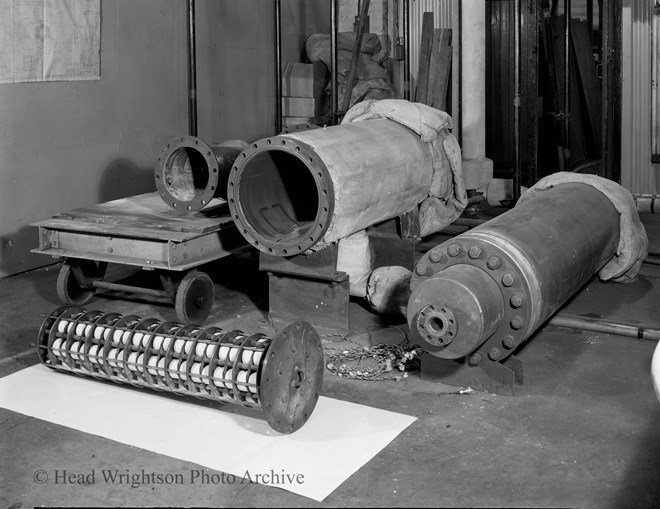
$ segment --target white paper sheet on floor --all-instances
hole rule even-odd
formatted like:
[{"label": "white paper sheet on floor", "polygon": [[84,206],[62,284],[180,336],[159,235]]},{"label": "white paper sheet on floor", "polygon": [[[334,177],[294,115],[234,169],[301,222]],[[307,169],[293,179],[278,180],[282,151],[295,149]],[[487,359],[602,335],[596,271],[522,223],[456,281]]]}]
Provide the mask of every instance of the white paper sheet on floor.
[{"label": "white paper sheet on floor", "polygon": [[[121,386],[54,372],[40,364],[0,379],[0,407],[47,421],[234,475],[241,481],[247,472],[253,481],[256,474],[283,473],[304,475],[304,483],[288,482],[272,485],[320,501],[324,499],[411,424],[415,421],[414,417],[329,398],[321,397],[310,419],[300,430],[290,435],[277,434],[263,419],[230,413],[237,405],[225,405],[222,410],[192,403],[146,390],[131,390]],[[208,433],[173,433],[174,430],[213,430]],[[129,415],[131,426],[125,426]],[[208,440],[211,433],[214,441]]]}]

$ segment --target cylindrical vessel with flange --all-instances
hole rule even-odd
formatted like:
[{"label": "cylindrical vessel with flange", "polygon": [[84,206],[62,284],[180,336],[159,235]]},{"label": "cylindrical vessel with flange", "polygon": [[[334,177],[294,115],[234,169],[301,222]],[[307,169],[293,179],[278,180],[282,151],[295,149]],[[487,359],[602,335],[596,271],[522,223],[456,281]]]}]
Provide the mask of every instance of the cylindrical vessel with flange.
[{"label": "cylindrical vessel with flange", "polygon": [[430,149],[413,131],[396,122],[384,119],[376,119],[266,138],[255,142],[238,157],[230,173],[228,188],[229,207],[239,230],[252,245],[264,252],[278,256],[289,256],[301,253],[311,248],[318,249],[374,224],[408,212],[427,196],[432,180],[432,161]]},{"label": "cylindrical vessel with flange", "polygon": [[609,198],[591,186],[580,183],[566,183],[547,190],[496,218],[431,249],[417,264],[411,280],[412,293],[407,306],[408,323],[414,336],[434,355],[441,358],[457,359],[478,351],[494,360],[503,359],[527,338],[615,255],[619,240],[619,215]]}]

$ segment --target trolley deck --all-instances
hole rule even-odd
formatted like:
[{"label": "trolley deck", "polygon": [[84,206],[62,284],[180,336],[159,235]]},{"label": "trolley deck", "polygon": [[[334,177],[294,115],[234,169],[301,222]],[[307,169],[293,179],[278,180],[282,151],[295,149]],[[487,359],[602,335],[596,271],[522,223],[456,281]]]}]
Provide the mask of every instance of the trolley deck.
[{"label": "trolley deck", "polygon": [[[97,288],[141,293],[157,297],[171,298],[175,303],[178,317],[184,321],[203,321],[211,310],[213,298],[213,284],[208,275],[201,271],[191,269],[226,256],[247,243],[237,230],[224,200],[216,199],[205,209],[197,212],[178,212],[163,202],[158,193],[146,193],[57,214],[49,219],[31,223],[39,228],[39,247],[31,251],[67,260],[58,277],[58,296],[63,302],[79,305],[88,301]],[[103,281],[108,262],[136,266],[148,270],[158,270],[164,290],[150,289]]]}]

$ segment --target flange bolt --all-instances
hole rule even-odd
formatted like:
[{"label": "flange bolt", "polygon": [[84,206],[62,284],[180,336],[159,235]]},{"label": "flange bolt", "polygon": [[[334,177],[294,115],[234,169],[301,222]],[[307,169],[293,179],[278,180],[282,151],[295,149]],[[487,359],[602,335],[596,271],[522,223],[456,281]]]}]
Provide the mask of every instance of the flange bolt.
[{"label": "flange bolt", "polygon": [[517,308],[521,307],[524,303],[524,297],[522,294],[518,293],[512,296],[510,300],[510,303],[513,308]]},{"label": "flange bolt", "polygon": [[474,366],[478,365],[481,361],[482,357],[481,353],[477,352],[478,353],[475,353],[469,357],[469,363]]},{"label": "flange bolt", "polygon": [[508,349],[512,349],[515,344],[515,340],[514,336],[510,335],[508,335],[504,337],[503,342],[503,346]]},{"label": "flange bolt", "polygon": [[522,317],[518,316],[515,316],[511,319],[510,324],[512,328],[517,330],[521,328],[524,324],[524,321]]},{"label": "flange bolt", "polygon": [[469,249],[468,254],[470,258],[475,259],[479,258],[482,253],[482,249],[478,246],[471,246]]},{"label": "flange bolt", "polygon": [[421,276],[425,275],[429,272],[430,268],[428,264],[426,262],[422,261],[416,265],[416,273]]},{"label": "flange bolt", "polygon": [[511,287],[515,282],[515,276],[511,273],[507,273],[503,275],[502,280],[502,284],[506,287]]},{"label": "flange bolt", "polygon": [[488,259],[487,263],[487,267],[492,270],[495,270],[501,266],[501,259],[497,256],[492,256]]},{"label": "flange bolt", "polygon": [[489,351],[488,355],[491,360],[495,361],[499,359],[501,355],[501,352],[499,348],[495,347]]},{"label": "flange bolt", "polygon": [[460,245],[456,244],[453,244],[448,247],[447,251],[448,255],[454,257],[458,256],[458,255],[460,251]]}]

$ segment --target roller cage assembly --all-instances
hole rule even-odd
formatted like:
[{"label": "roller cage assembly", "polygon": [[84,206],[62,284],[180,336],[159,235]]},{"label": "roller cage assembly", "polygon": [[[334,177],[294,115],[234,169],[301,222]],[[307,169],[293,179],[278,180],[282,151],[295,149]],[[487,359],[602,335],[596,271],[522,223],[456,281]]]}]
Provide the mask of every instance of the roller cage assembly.
[{"label": "roller cage assembly", "polygon": [[318,400],[324,369],[321,341],[314,328],[305,322],[290,323],[273,339],[261,334],[247,334],[236,330],[226,331],[216,327],[202,327],[120,314],[85,310],[78,307],[61,307],[50,313],[43,322],[38,337],[38,352],[41,363],[55,370],[186,396],[262,409],[270,427],[281,433],[293,433],[308,420]]},{"label": "roller cage assembly", "polygon": [[228,187],[228,202],[231,214],[239,230],[250,244],[263,252],[277,256],[290,256],[302,253],[316,245],[328,229],[334,213],[334,193],[330,174],[324,162],[309,144],[280,135],[256,141],[240,154],[229,174]]}]

